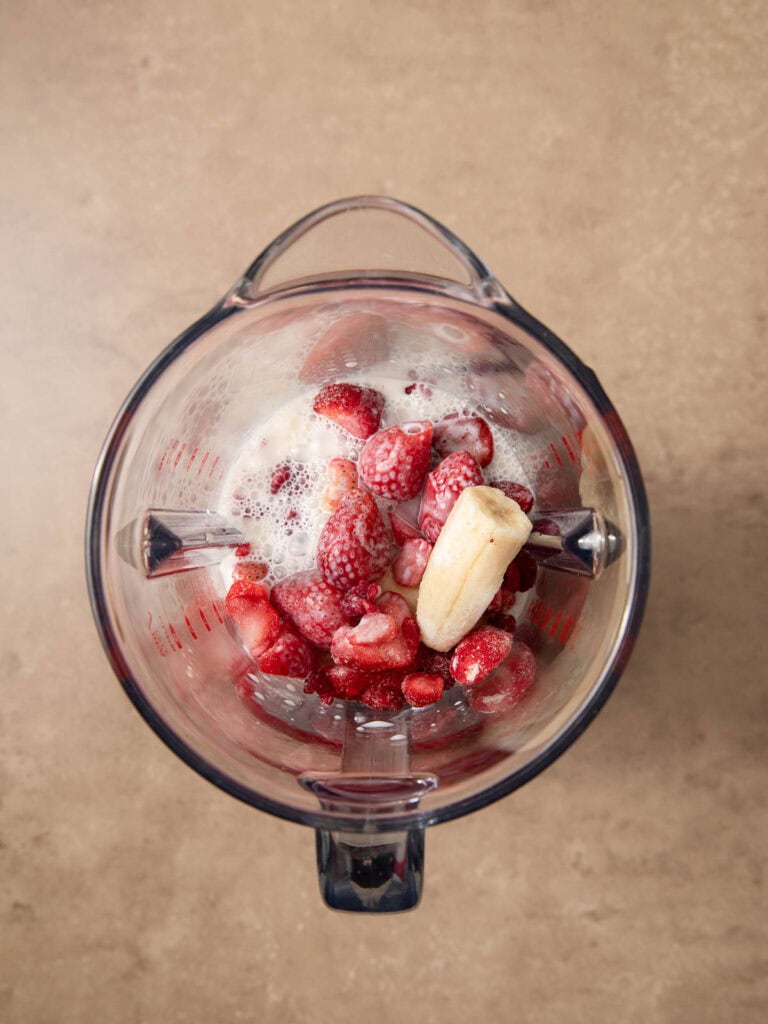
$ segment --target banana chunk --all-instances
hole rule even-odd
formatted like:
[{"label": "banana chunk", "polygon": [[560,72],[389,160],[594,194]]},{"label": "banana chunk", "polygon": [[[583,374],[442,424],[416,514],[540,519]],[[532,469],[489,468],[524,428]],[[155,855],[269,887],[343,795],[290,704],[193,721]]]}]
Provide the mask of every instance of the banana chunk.
[{"label": "banana chunk", "polygon": [[485,486],[467,487],[461,492],[436,541],[420,585],[416,616],[424,643],[438,651],[447,652],[473,628],[500,587],[506,568],[525,543],[531,531],[531,523],[518,504],[496,488]]}]

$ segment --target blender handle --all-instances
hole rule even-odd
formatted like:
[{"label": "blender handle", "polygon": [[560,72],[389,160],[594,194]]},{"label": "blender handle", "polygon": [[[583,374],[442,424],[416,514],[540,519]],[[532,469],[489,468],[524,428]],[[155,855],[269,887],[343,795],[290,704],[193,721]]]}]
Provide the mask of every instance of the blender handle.
[{"label": "blender handle", "polygon": [[327,906],[342,911],[383,913],[399,912],[414,908],[420,900],[423,886],[424,856],[424,830],[418,826],[406,831],[377,833],[349,833],[317,829],[316,834],[317,867],[321,893]]},{"label": "blender handle", "polygon": [[320,207],[297,222],[280,235],[263,251],[229,293],[227,300],[231,305],[241,305],[262,299],[264,295],[286,290],[292,287],[331,278],[337,283],[340,277],[369,278],[426,277],[453,288],[457,285],[475,301],[492,302],[508,298],[502,287],[475,254],[458,238],[440,223],[413,206],[386,196],[364,195],[336,201]]}]

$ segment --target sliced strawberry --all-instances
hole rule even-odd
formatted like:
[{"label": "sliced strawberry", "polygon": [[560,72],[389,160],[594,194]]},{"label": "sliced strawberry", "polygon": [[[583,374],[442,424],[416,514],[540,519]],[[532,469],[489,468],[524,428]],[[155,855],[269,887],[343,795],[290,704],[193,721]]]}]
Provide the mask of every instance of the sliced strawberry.
[{"label": "sliced strawberry", "polygon": [[522,550],[517,555],[512,564],[516,567],[518,575],[518,579],[517,592],[524,593],[530,590],[533,586],[536,580],[538,569],[538,564],[529,552]]},{"label": "sliced strawberry", "polygon": [[251,582],[257,582],[264,579],[268,574],[268,566],[265,562],[243,561],[234,566],[233,573],[233,579]]},{"label": "sliced strawberry", "polygon": [[331,458],[328,463],[327,470],[327,482],[321,500],[321,507],[326,511],[331,512],[335,511],[344,495],[357,488],[357,467],[350,459],[342,458]]},{"label": "sliced strawberry", "polygon": [[367,488],[378,496],[399,501],[405,501],[414,497],[419,493],[430,464],[433,427],[431,421],[408,422],[392,426],[375,434],[367,440],[360,454],[358,465],[359,476]]},{"label": "sliced strawberry", "polygon": [[350,620],[355,620],[370,612],[378,612],[378,607],[375,603],[381,592],[380,586],[374,582],[363,581],[353,587],[345,593],[341,601],[341,608]]},{"label": "sliced strawberry", "polygon": [[419,525],[425,537],[434,544],[447,518],[461,491],[467,487],[480,485],[485,482],[482,470],[472,455],[465,451],[459,451],[446,456],[428,476],[423,492],[419,514]]},{"label": "sliced strawberry", "polygon": [[341,607],[342,592],[327,582],[318,570],[309,570],[281,580],[272,590],[272,600],[280,612],[291,620],[303,636],[317,646],[326,649],[330,647],[332,637],[339,628],[347,623],[348,619]]},{"label": "sliced strawberry", "polygon": [[490,486],[494,487],[500,490],[508,497],[512,500],[516,501],[524,513],[529,513],[533,507],[534,501],[534,497],[532,493],[528,488],[521,484],[505,480],[490,482]]},{"label": "sliced strawberry", "polygon": [[463,416],[456,412],[445,416],[435,425],[432,444],[440,456],[444,457],[456,451],[467,451],[473,456],[481,467],[487,466],[493,458],[494,444],[492,432],[487,422],[479,416]]},{"label": "sliced strawberry", "polygon": [[478,685],[467,690],[469,704],[475,710],[483,714],[490,714],[508,710],[516,705],[534,683],[536,675],[536,663],[534,655],[527,645],[519,641],[515,641],[509,656],[501,665]]},{"label": "sliced strawberry", "polygon": [[384,397],[376,390],[348,383],[326,384],[315,397],[313,404],[314,411],[336,423],[355,437],[365,440],[378,430],[384,403]]},{"label": "sliced strawberry", "polygon": [[412,673],[405,676],[401,688],[406,701],[413,707],[424,707],[434,703],[442,697],[444,685],[441,675],[437,674]]},{"label": "sliced strawberry", "polygon": [[364,643],[361,637],[366,635],[366,615],[357,626],[341,626],[334,635],[331,646],[333,660],[339,664],[368,669],[388,669],[403,668],[412,664],[419,645],[419,631],[417,623],[404,599],[394,593],[384,593],[377,603],[379,609],[395,622],[397,632],[393,638]]},{"label": "sliced strawberry", "polygon": [[237,579],[230,588],[225,599],[225,609],[237,626],[244,645],[253,658],[257,658],[268,649],[277,638],[280,630],[280,619],[270,602],[267,588],[260,583]]},{"label": "sliced strawberry", "polygon": [[388,513],[394,539],[397,545],[403,545],[406,540],[413,538],[421,538],[421,533],[417,526],[408,521],[399,511],[393,510]]},{"label": "sliced strawberry", "polygon": [[303,679],[312,671],[315,661],[315,652],[305,640],[290,626],[283,623],[280,632],[275,642],[258,658],[258,668],[266,674]]},{"label": "sliced strawberry", "polygon": [[415,587],[419,585],[422,578],[433,547],[427,540],[416,538],[409,538],[403,544],[392,565],[392,572],[395,582],[399,585],[405,587]]},{"label": "sliced strawberry", "polygon": [[328,582],[344,590],[349,589],[362,581],[373,580],[381,576],[389,564],[391,543],[386,528],[374,499],[366,491],[356,490],[345,495],[340,504],[323,528],[319,537],[317,556],[318,566]]},{"label": "sliced strawberry", "polygon": [[398,624],[392,615],[377,610],[363,615],[358,623],[349,634],[350,643],[354,645],[362,645],[378,644],[394,639],[398,633]]},{"label": "sliced strawberry", "polygon": [[450,669],[453,676],[458,682],[466,686],[473,686],[481,681],[499,666],[510,653],[513,643],[512,637],[503,631],[490,626],[481,626],[469,633],[456,647],[450,663]]}]

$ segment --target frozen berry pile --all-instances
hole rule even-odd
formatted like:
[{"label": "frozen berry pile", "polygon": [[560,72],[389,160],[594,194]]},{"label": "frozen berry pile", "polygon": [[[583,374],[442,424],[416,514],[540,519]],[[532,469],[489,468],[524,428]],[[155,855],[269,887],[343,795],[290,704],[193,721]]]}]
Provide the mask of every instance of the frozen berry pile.
[{"label": "frozen berry pile", "polygon": [[[517,543],[512,559],[483,570],[485,579],[466,578],[467,595],[462,591],[463,581],[450,579],[450,557],[476,542],[473,514],[482,529],[483,517],[511,509],[531,529],[526,517],[534,506],[534,496],[523,484],[510,480],[486,480],[484,471],[494,458],[494,436],[486,420],[459,409],[436,421],[418,420],[381,427],[386,400],[377,390],[345,382],[322,387],[312,400],[312,411],[358,441],[358,458],[329,458],[321,505],[329,516],[319,535],[313,569],[281,577],[269,588],[270,566],[246,545],[238,550],[233,582],[226,596],[226,609],[258,669],[267,675],[303,680],[305,692],[328,704],[336,700],[358,701],[374,709],[395,711],[407,706],[422,708],[439,701],[447,687],[464,686],[470,706],[485,714],[510,708],[529,690],[536,676],[536,659],[527,645],[515,637],[516,623],[511,611],[518,594],[531,589],[536,577],[536,561]],[[444,578],[456,592],[450,604],[468,602],[467,628],[434,649],[425,641],[436,634],[425,629],[431,610],[441,622],[439,604],[430,610],[426,579],[431,572],[431,594]],[[272,470],[269,490],[276,495],[293,486],[291,464],[285,461]],[[492,495],[473,508],[462,493],[473,488]],[[450,552],[441,551],[439,540],[444,530],[451,532]],[[492,588],[486,595],[480,585],[491,580]]]}]

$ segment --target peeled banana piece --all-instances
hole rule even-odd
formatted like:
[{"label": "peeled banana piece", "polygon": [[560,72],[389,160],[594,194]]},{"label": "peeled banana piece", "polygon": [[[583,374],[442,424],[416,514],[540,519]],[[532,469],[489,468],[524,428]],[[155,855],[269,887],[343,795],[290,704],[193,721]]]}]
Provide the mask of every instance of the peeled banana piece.
[{"label": "peeled banana piece", "polygon": [[485,486],[467,487],[461,492],[436,541],[420,585],[416,615],[423,642],[436,651],[447,652],[473,628],[500,587],[506,569],[525,543],[531,531],[531,523],[518,504],[496,488]]}]

